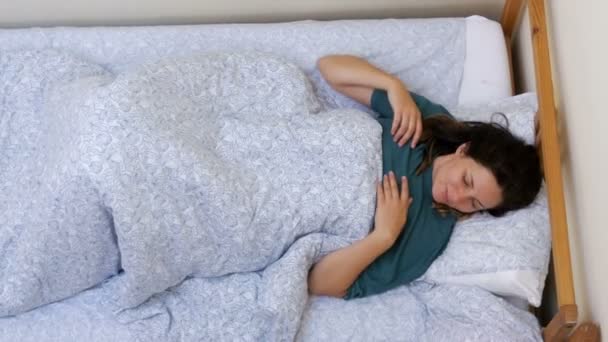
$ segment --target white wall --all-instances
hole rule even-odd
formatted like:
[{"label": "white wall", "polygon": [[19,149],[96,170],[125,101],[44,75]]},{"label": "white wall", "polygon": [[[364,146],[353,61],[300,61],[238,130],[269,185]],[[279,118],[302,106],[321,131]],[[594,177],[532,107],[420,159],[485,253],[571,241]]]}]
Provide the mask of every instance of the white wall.
[{"label": "white wall", "polygon": [[[560,124],[564,183],[576,295],[580,320],[591,320],[600,324],[605,336],[608,329],[608,232],[606,198],[608,194],[608,108],[605,104],[608,79],[608,21],[604,18],[608,10],[608,2],[604,0],[546,0],[557,111]],[[529,41],[524,38],[529,29],[526,16],[523,20],[517,43],[517,54],[521,60],[520,72],[524,81],[519,85],[523,91],[535,89]]]},{"label": "white wall", "polygon": [[17,0],[0,0],[0,27],[66,25],[113,25],[136,24],[157,24],[230,22],[261,22],[303,19],[409,17],[458,16],[477,14],[497,18],[504,4],[504,0],[366,0],[225,0],[221,1],[205,0]]}]

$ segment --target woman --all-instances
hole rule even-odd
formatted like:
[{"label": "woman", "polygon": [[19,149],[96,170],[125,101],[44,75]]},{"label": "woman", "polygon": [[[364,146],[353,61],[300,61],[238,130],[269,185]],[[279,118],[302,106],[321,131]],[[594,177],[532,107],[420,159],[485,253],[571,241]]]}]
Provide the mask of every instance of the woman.
[{"label": "woman", "polygon": [[377,294],[410,282],[422,275],[445,248],[456,220],[474,212],[485,211],[495,216],[527,206],[534,200],[540,188],[541,174],[539,158],[535,147],[526,144],[499,125],[476,122],[458,122],[445,108],[409,91],[400,80],[357,57],[335,55],[321,58],[317,63],[321,73],[334,89],[370,107],[379,114],[378,120],[383,129],[383,180],[377,185],[377,203],[373,230],[367,237],[325,256],[311,269],[308,281],[311,294],[341,297],[348,299]]}]

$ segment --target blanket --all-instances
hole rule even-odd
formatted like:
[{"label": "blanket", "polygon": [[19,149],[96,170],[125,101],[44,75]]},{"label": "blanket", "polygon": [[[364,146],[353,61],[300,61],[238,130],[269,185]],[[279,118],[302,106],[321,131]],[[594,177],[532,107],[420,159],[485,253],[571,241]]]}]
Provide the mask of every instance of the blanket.
[{"label": "blanket", "polygon": [[[161,340],[317,340],[325,337],[394,338],[398,332],[374,322],[369,313],[385,321],[402,319],[402,340],[432,340],[437,337],[472,336],[472,325],[484,337],[526,336],[530,340],[540,339],[534,317],[479,289],[419,283],[377,297],[351,302],[319,298],[310,303],[305,282],[310,266],[322,256],[365,236],[371,227],[375,201],[375,182],[381,174],[380,127],[370,116],[358,110],[324,110],[318,102],[305,75],[295,66],[275,57],[257,53],[219,53],[166,59],[113,73],[98,65],[62,51],[15,51],[1,55],[2,81],[0,128],[0,312],[0,340]],[[486,319],[461,309],[462,305],[484,310]],[[451,325],[441,326],[446,317],[455,317]],[[409,321],[414,317],[424,317],[422,325]],[[39,65],[41,59],[54,66]]]},{"label": "blanket", "polygon": [[26,210],[8,209],[2,236],[6,256],[2,274],[1,315],[14,314],[66,297],[95,285],[112,275],[120,273],[120,285],[116,290],[116,304],[121,308],[133,307],[189,277],[216,277],[232,273],[261,271],[280,259],[296,241],[316,232],[342,239],[343,244],[368,232],[374,209],[374,182],[380,173],[379,126],[366,114],[349,110],[321,112],[304,74],[294,66],[269,56],[220,53],[151,63],[117,75],[99,71],[47,89],[42,110],[45,129],[32,156],[15,171],[35,185],[35,195],[18,185],[8,191]]}]

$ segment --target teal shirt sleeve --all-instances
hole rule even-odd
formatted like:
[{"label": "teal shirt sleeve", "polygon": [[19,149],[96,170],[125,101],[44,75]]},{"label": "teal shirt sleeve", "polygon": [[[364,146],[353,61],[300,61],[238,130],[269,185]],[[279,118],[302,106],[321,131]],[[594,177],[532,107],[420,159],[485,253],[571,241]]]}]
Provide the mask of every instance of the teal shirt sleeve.
[{"label": "teal shirt sleeve", "polygon": [[[456,220],[454,216],[441,217],[429,204],[429,210],[419,209],[413,216],[408,211],[408,221],[403,232],[392,247],[373,262],[359,276],[347,291],[344,299],[360,298],[382,293],[413,281],[423,275],[433,262],[444,250],[450,237]],[[412,218],[414,224],[409,224],[411,216],[419,217]]]},{"label": "teal shirt sleeve", "polygon": [[[373,110],[379,114],[379,118],[392,119],[393,117],[393,111],[389,101],[387,91],[380,89],[374,89],[371,97],[370,106]],[[425,118],[440,114],[445,115],[452,116],[450,112],[444,107],[429,100],[425,97],[410,91],[410,94],[420,111],[423,118]]]}]

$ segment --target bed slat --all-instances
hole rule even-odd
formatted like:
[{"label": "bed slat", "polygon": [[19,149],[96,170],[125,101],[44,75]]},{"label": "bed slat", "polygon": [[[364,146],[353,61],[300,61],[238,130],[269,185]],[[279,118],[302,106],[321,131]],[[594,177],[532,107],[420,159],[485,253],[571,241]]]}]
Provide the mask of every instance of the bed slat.
[{"label": "bed slat", "polygon": [[540,138],[539,145],[547,189],[552,233],[552,249],[556,282],[558,306],[575,304],[575,297],[573,284],[571,258],[565,205],[562,180],[561,163],[554,94],[545,13],[544,0],[507,0],[503,10],[502,23],[507,43],[511,45],[517,23],[526,2],[529,10],[536,83],[539,109],[537,113],[537,119],[540,124]]},{"label": "bed slat", "polygon": [[558,142],[557,117],[556,113],[547,33],[545,24],[546,20],[544,0],[529,0],[530,25],[532,32],[532,38],[537,90],[539,105],[539,110],[538,114],[540,123],[541,150],[548,195],[551,225],[552,229],[552,244],[558,303],[560,307],[566,305],[575,304],[575,298],[573,282],[570,249],[562,180],[560,148]]},{"label": "bed slat", "polygon": [[524,0],[508,0],[505,4],[500,21],[507,41],[507,45],[511,47],[511,42],[515,32],[521,12],[525,2]]},{"label": "bed slat", "polygon": [[543,331],[543,340],[546,342],[557,342],[566,341],[567,338],[572,330],[577,325],[578,314],[576,305],[565,305],[560,307],[559,311]]},{"label": "bed slat", "polygon": [[537,143],[541,156],[547,189],[550,219],[552,234],[552,249],[557,296],[559,311],[542,333],[545,341],[565,341],[569,338],[584,338],[595,335],[594,325],[585,323],[586,328],[577,333],[570,335],[578,320],[578,309],[575,301],[575,297],[567,221],[562,180],[561,161],[552,75],[546,21],[545,4],[544,0],[506,0],[501,21],[507,43],[510,47],[523,7],[527,2],[529,11],[536,84],[539,109],[536,117],[540,130],[540,139]]}]

